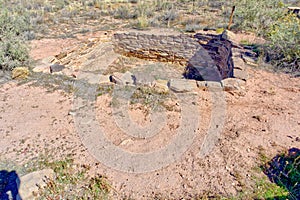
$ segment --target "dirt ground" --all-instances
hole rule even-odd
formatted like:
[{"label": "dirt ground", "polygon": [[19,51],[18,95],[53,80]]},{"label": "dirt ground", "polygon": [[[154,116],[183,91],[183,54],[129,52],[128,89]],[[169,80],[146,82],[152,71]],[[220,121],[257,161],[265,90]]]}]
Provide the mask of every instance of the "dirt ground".
[{"label": "dirt ground", "polygon": [[[300,79],[284,74],[270,72],[253,67],[247,67],[249,78],[246,83],[245,93],[231,92],[226,92],[226,120],[220,136],[213,150],[206,156],[200,158],[197,154],[206,134],[211,119],[211,106],[209,93],[201,90],[195,100],[201,114],[201,123],[197,130],[195,139],[187,151],[175,162],[163,168],[152,172],[138,173],[129,173],[116,170],[106,166],[97,160],[83,143],[76,127],[72,113],[74,102],[74,95],[61,91],[50,91],[46,88],[34,86],[29,83],[19,85],[17,81],[10,81],[0,86],[0,132],[1,136],[0,145],[1,160],[12,164],[23,165],[34,161],[43,155],[54,156],[55,159],[63,159],[67,157],[73,157],[78,163],[91,165],[89,173],[92,175],[99,174],[106,176],[114,189],[111,195],[115,199],[129,198],[136,199],[164,198],[169,199],[190,198],[205,194],[227,196],[234,196],[245,188],[252,187],[256,169],[261,162],[262,153],[270,158],[281,152],[293,147],[300,148]],[[110,104],[112,100],[108,94],[97,97],[96,106],[96,116],[101,126],[106,130],[107,136],[114,144],[133,152],[144,152],[164,147],[174,135],[179,126],[180,110],[176,109],[166,111],[167,120],[166,125],[155,137],[143,139],[133,140],[115,125]],[[67,42],[46,40],[33,41],[34,48],[32,53],[33,59],[39,59],[56,54],[66,47]],[[145,115],[145,108],[140,104],[128,111],[132,119],[142,126],[150,123],[149,117]]]}]

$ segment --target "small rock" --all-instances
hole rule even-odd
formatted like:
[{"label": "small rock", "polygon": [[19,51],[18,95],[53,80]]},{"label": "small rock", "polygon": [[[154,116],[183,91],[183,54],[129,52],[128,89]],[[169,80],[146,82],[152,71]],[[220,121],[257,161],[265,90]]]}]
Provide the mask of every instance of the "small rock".
[{"label": "small rock", "polygon": [[212,81],[197,81],[196,83],[198,88],[202,90],[217,91],[221,91],[223,90],[222,86],[220,82]]},{"label": "small rock", "polygon": [[110,80],[110,76],[108,75],[100,75],[99,78],[99,84],[104,84],[111,83]]},{"label": "small rock", "polygon": [[62,73],[63,74],[70,77],[75,77],[73,75],[74,71],[73,70],[68,68],[65,68],[61,71]]},{"label": "small rock", "polygon": [[195,80],[181,79],[171,79],[168,84],[170,89],[174,91],[175,92],[180,92],[178,93],[187,92],[195,91],[197,88],[196,82]]},{"label": "small rock", "polygon": [[222,38],[228,40],[232,42],[232,44],[237,45],[235,46],[239,46],[239,41],[235,38],[237,38],[235,34],[236,33],[232,33],[234,32],[228,30],[224,30],[221,36]]},{"label": "small rock", "polygon": [[59,60],[64,58],[67,57],[67,52],[62,52],[57,55],[55,57]]},{"label": "small rock", "polygon": [[12,78],[15,79],[26,79],[29,75],[29,69],[26,67],[17,67],[13,69],[12,72]]},{"label": "small rock", "polygon": [[242,55],[242,58],[246,64],[257,67],[259,65],[257,64],[255,59],[245,55]]},{"label": "small rock", "polygon": [[293,77],[297,78],[300,77],[300,72],[295,72],[293,75]]},{"label": "small rock", "polygon": [[97,84],[110,83],[109,76],[110,75],[105,75],[92,73],[86,72],[82,72],[77,75],[77,79],[82,79],[87,81],[88,83],[93,84]]},{"label": "small rock", "polygon": [[245,88],[246,82],[240,79],[231,78],[227,78],[227,79],[222,80],[222,84],[224,88],[225,91],[234,91],[236,90],[241,91],[245,90]]},{"label": "small rock", "polygon": [[235,68],[233,73],[235,74],[233,74],[235,78],[242,79],[240,80],[245,80],[245,82],[248,78],[248,75],[246,71],[244,70],[236,69]]},{"label": "small rock", "polygon": [[128,146],[133,144],[135,142],[133,140],[129,138],[130,139],[127,139],[123,140],[120,144],[120,146]]},{"label": "small rock", "polygon": [[233,48],[231,49],[232,53],[232,57],[237,57],[241,58],[242,54],[242,51],[241,50],[236,48]]},{"label": "small rock", "polygon": [[50,73],[59,72],[61,72],[64,68],[65,70],[65,66],[63,65],[58,64],[54,64],[50,66]]},{"label": "small rock", "polygon": [[46,73],[50,73],[50,69],[49,65],[40,65],[35,67],[31,70],[34,72],[39,73],[39,72]]},{"label": "small rock", "polygon": [[53,63],[59,62],[58,61],[55,56],[50,56],[42,59],[42,63],[50,65]]},{"label": "small rock", "polygon": [[234,67],[235,69],[246,70],[246,65],[244,61],[241,57],[234,57],[232,58],[234,65]]},{"label": "small rock", "polygon": [[168,80],[157,79],[159,80],[155,80],[154,83],[154,88],[156,92],[161,93],[168,93],[169,91],[168,84]]},{"label": "small rock", "polygon": [[154,83],[155,85],[155,78],[147,73],[143,72],[136,72],[135,74],[136,80],[136,84],[139,85],[149,86],[152,87],[153,85]]},{"label": "small rock", "polygon": [[123,74],[122,73],[116,72],[112,75],[109,77],[110,81],[116,84],[123,85],[134,85],[136,80],[135,76],[132,73],[128,71]]},{"label": "small rock", "polygon": [[29,199],[33,199],[34,197],[34,193],[37,193],[40,187],[45,187],[47,184],[47,178],[50,179],[54,179],[55,175],[54,171],[51,169],[44,169],[44,170],[33,172],[23,176],[20,179],[20,184],[19,193],[23,200]]}]

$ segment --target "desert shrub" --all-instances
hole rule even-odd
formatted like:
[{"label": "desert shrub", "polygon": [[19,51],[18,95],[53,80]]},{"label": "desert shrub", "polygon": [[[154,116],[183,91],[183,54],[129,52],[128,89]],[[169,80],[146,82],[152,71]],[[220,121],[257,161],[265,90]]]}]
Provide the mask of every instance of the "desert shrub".
[{"label": "desert shrub", "polygon": [[235,15],[236,16],[235,23],[235,28],[239,30],[243,30],[255,32],[257,35],[262,36],[267,39],[267,42],[261,50],[261,55],[263,55],[266,61],[270,61],[275,67],[275,69],[280,69],[289,72],[293,72],[300,69],[299,65],[300,45],[300,19],[295,15],[287,13],[286,8],[288,6],[279,0],[263,0],[259,1],[253,0],[242,0],[237,2],[237,7]]},{"label": "desert shrub", "polygon": [[239,29],[249,31],[254,31],[258,34],[261,35],[265,35],[265,31],[276,21],[282,16],[282,9],[284,5],[280,0],[262,0],[258,1],[254,0],[242,0],[237,2],[236,6],[235,19],[236,17],[235,24],[238,28]]},{"label": "desert shrub", "polygon": [[168,10],[172,8],[172,5],[169,1],[165,0],[154,0],[153,3],[154,8],[155,6],[155,11],[163,11]]},{"label": "desert shrub", "polygon": [[284,16],[275,22],[268,32],[267,38],[269,39],[270,43],[267,45],[266,50],[268,56],[271,61],[275,64],[278,69],[284,69],[285,71],[292,72],[300,70],[300,20],[297,16],[293,14],[288,15]]},{"label": "desert shrub", "polygon": [[140,16],[140,18],[139,16],[133,25],[133,27],[137,28],[138,29],[145,29],[149,26],[149,22],[147,17],[145,16]]},{"label": "desert shrub", "polygon": [[167,10],[160,15],[160,20],[162,24],[164,24],[168,25],[169,28],[170,22],[174,22],[177,18],[178,20],[179,15],[178,10],[177,10],[173,8],[169,10]]},{"label": "desert shrub", "polygon": [[10,7],[9,10],[4,1],[0,1],[0,60],[0,69],[11,70],[16,67],[24,65],[28,62],[29,58],[28,48],[25,41],[25,32],[29,30],[29,19],[23,9],[19,7]]},{"label": "desert shrub", "polygon": [[117,19],[127,19],[136,18],[136,16],[132,11],[129,6],[125,5],[122,5],[120,6],[114,11],[113,16]]},{"label": "desert shrub", "polygon": [[154,15],[154,11],[155,7],[149,3],[145,2],[141,2],[137,4],[135,11],[136,16],[141,17],[152,17]]}]

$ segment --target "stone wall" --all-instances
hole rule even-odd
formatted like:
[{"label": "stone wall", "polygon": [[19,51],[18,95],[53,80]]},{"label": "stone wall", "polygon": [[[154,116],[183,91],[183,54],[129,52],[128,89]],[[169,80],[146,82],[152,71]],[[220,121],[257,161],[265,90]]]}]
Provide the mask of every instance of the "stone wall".
[{"label": "stone wall", "polygon": [[216,37],[209,40],[207,44],[200,44],[199,38],[181,34],[168,34],[140,32],[129,32],[127,33],[115,33],[113,37],[114,49],[117,52],[127,56],[133,56],[141,58],[169,62],[177,62],[187,66],[184,73],[185,77],[189,79],[213,81],[218,81],[233,76],[233,63],[231,58],[232,54],[231,49],[231,42],[220,37]]},{"label": "stone wall", "polygon": [[193,56],[200,46],[196,39],[190,37],[186,35],[181,34],[171,35],[159,35],[134,32],[130,32],[128,33],[116,33],[113,38],[115,51],[123,54],[129,56],[133,56],[145,59],[151,59],[161,61],[165,61],[178,62],[184,64]]}]

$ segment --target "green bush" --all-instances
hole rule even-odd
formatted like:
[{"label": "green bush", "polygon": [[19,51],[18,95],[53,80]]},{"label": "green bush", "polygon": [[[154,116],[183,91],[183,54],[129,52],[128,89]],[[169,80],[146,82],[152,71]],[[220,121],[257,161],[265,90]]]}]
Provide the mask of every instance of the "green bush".
[{"label": "green bush", "polygon": [[283,8],[284,4],[279,0],[262,0],[258,1],[254,0],[241,0],[236,3],[235,24],[239,29],[249,31],[253,31],[262,36],[266,35],[266,29],[272,26],[272,24],[276,21],[282,16],[283,12]]},{"label": "green bush", "polygon": [[237,2],[236,6],[235,21],[235,28],[239,30],[243,30],[255,32],[257,35],[262,36],[268,41],[261,50],[261,55],[265,56],[265,60],[271,62],[275,67],[277,69],[283,70],[287,72],[294,72],[300,70],[300,19],[295,15],[287,13],[287,6],[281,0],[263,0],[259,1],[253,0],[242,0]]},{"label": "green bush", "polygon": [[267,37],[270,42],[268,46],[267,44],[266,50],[267,54],[272,62],[276,65],[278,69],[283,69],[288,72],[294,72],[300,70],[300,20],[297,16],[293,14],[288,15],[284,16],[275,22],[271,28],[269,29]]},{"label": "green bush", "polygon": [[23,9],[18,7],[8,7],[6,2],[0,1],[0,61],[0,69],[11,70],[16,67],[22,66],[27,64],[29,60],[29,55],[28,48],[25,41],[25,32],[29,30],[29,19],[26,15]]}]

